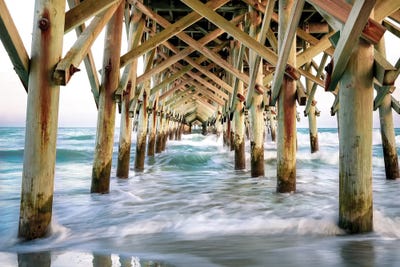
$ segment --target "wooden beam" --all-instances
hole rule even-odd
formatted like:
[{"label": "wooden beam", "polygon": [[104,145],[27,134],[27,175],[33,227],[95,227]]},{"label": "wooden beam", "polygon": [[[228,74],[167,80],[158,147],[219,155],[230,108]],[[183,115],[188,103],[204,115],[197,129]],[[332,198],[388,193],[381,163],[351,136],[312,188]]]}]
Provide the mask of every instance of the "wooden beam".
[{"label": "wooden beam", "polygon": [[[207,70],[203,67],[196,61],[190,58],[191,57],[186,57],[185,60],[186,61],[195,68],[205,75],[209,77],[212,81],[216,83],[225,89],[230,93],[233,91],[232,87],[217,76],[213,73]],[[171,44],[169,42],[165,42],[165,45],[171,50],[175,53],[179,53],[179,50]],[[222,43],[218,46],[217,50],[219,50],[219,47],[223,47],[226,43]],[[181,64],[177,63],[175,64],[180,68],[182,68]],[[225,94],[222,90],[222,89],[217,88],[217,91],[221,91],[224,95]],[[216,88],[215,87],[214,85],[210,85],[212,88]],[[187,73],[192,73],[191,70]]]},{"label": "wooden beam", "polygon": [[276,65],[275,73],[272,84],[271,106],[274,106],[279,95],[280,90],[285,72],[285,68],[287,68],[287,64],[290,52],[291,52],[293,42],[295,38],[296,31],[303,9],[305,1],[303,0],[297,0],[294,5],[289,19],[290,23],[287,28],[283,40],[282,45],[279,49],[279,54],[278,61]]},{"label": "wooden beam", "polygon": [[[132,84],[133,88],[136,88],[138,84],[136,74],[137,76],[137,59],[135,59],[125,67],[120,80],[119,85],[115,93],[116,97],[121,97],[129,82],[133,77],[136,83]],[[135,12],[137,13],[132,15],[134,16],[130,26],[130,32],[130,39],[127,44],[133,47],[138,47],[139,43],[142,38],[145,25],[145,21],[140,17],[142,17],[140,12]],[[135,67],[135,70],[131,69]]]},{"label": "wooden beam", "polygon": [[392,86],[387,85],[385,86],[380,86],[375,84],[375,88],[377,93],[376,96],[374,100],[374,108],[373,106],[374,111],[380,107],[383,101],[387,94],[392,93],[395,89],[395,88],[392,84]]},{"label": "wooden beam", "polygon": [[[215,52],[203,46],[189,36],[185,32],[181,32],[177,34],[180,39],[204,55],[208,59],[214,61],[214,63],[223,68],[230,73],[234,75],[243,81],[247,84],[249,83],[249,78],[247,74],[241,73],[230,64],[224,60]],[[169,28],[173,26],[165,19],[156,13],[148,9],[143,7],[141,11],[148,16],[150,16],[159,24],[163,27]],[[200,64],[198,60],[195,61]]]},{"label": "wooden beam", "polygon": [[305,106],[307,102],[307,98],[308,98],[305,92],[305,89],[301,81],[299,81],[297,82],[296,95],[297,101],[300,107],[301,106]]},{"label": "wooden beam", "polygon": [[122,1],[120,0],[86,0],[82,1],[77,5],[68,10],[65,15],[65,19],[64,32],[66,33],[72,30],[78,26],[82,24],[88,19],[93,16],[95,16],[101,13],[106,10],[112,6]]},{"label": "wooden beam", "polygon": [[384,86],[389,86],[394,84],[395,80],[398,77],[393,77],[393,74],[396,72],[396,68],[390,64],[382,54],[376,49],[375,48],[374,55],[374,75],[379,85]]},{"label": "wooden beam", "polygon": [[331,37],[334,33],[335,32],[331,32],[327,34],[322,38],[320,40],[317,44],[310,47],[305,50],[301,53],[297,55],[296,62],[296,66],[299,67],[303,66],[305,64],[310,61],[319,54],[331,47],[331,42],[330,44],[329,37]]},{"label": "wooden beam", "polygon": [[166,88],[167,85],[173,82],[181,77],[187,73],[193,67],[189,66],[186,66],[180,70],[169,77],[165,79],[160,83],[152,88],[151,87],[150,94],[151,95],[153,95],[158,91],[164,88]]},{"label": "wooden beam", "polygon": [[383,20],[382,23],[383,26],[387,28],[387,30],[388,30],[393,34],[399,38],[400,38],[400,28],[398,27],[394,24],[387,20]]},{"label": "wooden beam", "polygon": [[[347,22],[353,16],[352,11],[357,1],[355,1],[353,7],[344,0],[306,0],[311,4],[317,8],[319,8],[326,12],[328,15],[332,16],[336,19],[343,24]],[[364,25],[362,26],[361,37],[373,44],[377,44],[382,37],[385,31],[383,27],[376,21],[372,19],[367,19],[367,21],[363,21]],[[397,1],[386,1],[389,2],[399,2]],[[370,14],[370,10],[368,14]],[[375,1],[372,2],[375,3]]]},{"label": "wooden beam", "polygon": [[19,77],[27,93],[28,91],[29,69],[30,60],[27,52],[20,36],[11,16],[4,0],[0,0],[0,38],[6,50],[13,65],[14,69]]},{"label": "wooden beam", "polygon": [[391,19],[400,24],[400,9],[390,15],[390,19]]},{"label": "wooden beam", "polygon": [[[150,71],[143,74],[137,78],[137,82],[140,83],[147,79],[148,79],[153,75],[167,68],[180,60],[185,58],[189,56],[191,53],[195,51],[195,49],[189,46],[181,51],[180,51],[175,55],[170,57],[166,60],[165,60]],[[205,45],[210,42],[216,40],[218,36],[224,33],[225,32],[221,29],[218,28],[215,30],[203,37],[198,41],[200,45]],[[243,14],[235,17],[232,21],[234,23],[238,23],[243,18]],[[146,7],[142,7],[143,10]]]},{"label": "wooden beam", "polygon": [[400,9],[400,1],[386,0],[377,0],[374,10],[374,19],[377,21],[381,21],[385,18],[389,16],[395,12]]},{"label": "wooden beam", "polygon": [[[141,56],[146,52],[152,49],[182,31],[202,18],[203,17],[195,12],[190,13],[178,21],[173,24],[169,27],[164,27],[164,30],[159,33],[144,43],[139,47],[135,49],[129,51],[121,57],[121,68],[127,64],[135,58]],[[211,8],[212,10],[220,7],[227,3],[230,0],[217,0],[213,1],[209,1],[206,6]],[[150,18],[156,20],[156,18],[152,17],[152,13],[148,13],[142,9],[139,1],[135,1],[134,5],[135,4],[139,10],[146,14]]]},{"label": "wooden beam", "polygon": [[[306,105],[304,112],[305,117],[306,116],[309,114],[312,102],[314,99],[314,97],[318,84],[314,82],[314,83],[308,95],[308,97]],[[318,67],[316,76],[318,77],[322,76],[326,61],[328,57],[328,55],[326,54],[324,54],[321,60],[319,67]]]},{"label": "wooden beam", "polygon": [[[99,90],[100,84],[94,60],[93,55],[90,49],[89,50],[84,60],[86,71],[91,88],[92,93],[97,107],[99,106]],[[85,24],[83,24],[75,28],[75,31],[78,38],[85,28]],[[80,3],[80,0],[68,0],[68,3],[70,7],[72,7]]]},{"label": "wooden beam", "polygon": [[334,53],[333,62],[333,69],[330,80],[327,85],[326,90],[329,91],[334,91],[345,69],[351,54],[353,46],[358,43],[358,40],[368,20],[372,10],[374,8],[375,0],[357,0],[354,4],[342,31],[340,38]]},{"label": "wooden beam", "polygon": [[180,0],[197,12],[219,27],[223,29],[228,33],[261,56],[266,60],[273,65],[276,65],[278,59],[276,54],[272,51],[264,46],[242,31],[238,31],[236,26],[231,23],[224,18],[213,10],[208,7],[197,0]]},{"label": "wooden beam", "polygon": [[77,71],[79,71],[78,67],[87,54],[92,45],[100,33],[111,18],[120,4],[120,0],[115,3],[109,9],[100,14],[96,15],[87,28],[85,28],[71,48],[67,53],[63,59],[57,64],[53,77],[55,83],[59,85],[66,85],[69,81],[72,75]]}]

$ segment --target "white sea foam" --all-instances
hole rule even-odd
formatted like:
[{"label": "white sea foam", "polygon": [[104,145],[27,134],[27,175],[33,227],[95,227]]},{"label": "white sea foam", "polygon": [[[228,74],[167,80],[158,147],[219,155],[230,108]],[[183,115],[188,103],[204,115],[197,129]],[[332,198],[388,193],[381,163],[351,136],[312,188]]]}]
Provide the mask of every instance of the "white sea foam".
[{"label": "white sea foam", "polygon": [[378,210],[374,210],[374,231],[378,234],[386,238],[393,239],[400,239],[400,217],[388,217],[382,212]]}]

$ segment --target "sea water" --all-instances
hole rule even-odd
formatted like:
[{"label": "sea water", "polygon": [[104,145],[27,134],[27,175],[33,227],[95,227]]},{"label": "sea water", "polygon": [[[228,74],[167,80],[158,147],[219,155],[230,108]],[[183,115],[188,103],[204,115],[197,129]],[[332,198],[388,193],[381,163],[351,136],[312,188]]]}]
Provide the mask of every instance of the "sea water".
[{"label": "sea water", "polygon": [[[184,135],[181,141],[168,141],[166,151],[146,160],[144,173],[130,171],[129,179],[119,179],[115,177],[118,135],[116,130],[110,194],[90,194],[91,172],[94,152],[95,128],[60,128],[58,132],[52,227],[52,231],[47,237],[27,242],[23,242],[17,238],[25,129],[21,128],[0,128],[0,266],[227,266],[400,266],[400,179],[390,181],[385,179],[384,166],[379,130],[373,130],[373,170],[374,232],[361,235],[348,235],[337,226],[338,216],[338,135],[336,129],[319,129],[320,152],[310,154],[308,130],[298,129],[297,174],[297,192],[289,194],[276,194],[276,144],[267,137],[265,144],[265,178],[250,178],[248,140],[246,146],[247,170],[234,171],[234,153],[222,145],[222,140],[214,135],[203,136],[199,134]],[[400,130],[396,128],[396,145],[400,148]],[[133,150],[137,139],[133,136]],[[131,160],[133,167],[134,157],[133,152]]]}]

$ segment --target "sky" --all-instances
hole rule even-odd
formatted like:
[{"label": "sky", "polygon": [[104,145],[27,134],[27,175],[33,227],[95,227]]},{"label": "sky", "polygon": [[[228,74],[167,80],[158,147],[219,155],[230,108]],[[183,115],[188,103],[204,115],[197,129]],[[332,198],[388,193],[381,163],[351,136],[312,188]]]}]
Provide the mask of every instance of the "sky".
[{"label": "sky", "polygon": [[[78,126],[87,127],[95,127],[97,122],[97,110],[90,87],[85,69],[83,62],[79,67],[81,71],[75,74],[67,85],[60,88],[59,127],[74,127]],[[3,45],[0,41],[0,126],[25,126],[27,94],[15,72]],[[28,52],[30,55],[32,32],[32,27],[34,5],[34,1],[24,1],[24,8],[20,7],[20,1],[10,0],[4,0],[13,18],[17,28]],[[337,127],[336,117],[330,116],[330,111],[334,98],[332,94],[319,87],[314,98],[318,101],[317,107],[321,111],[321,115],[318,119],[318,127]],[[384,36],[386,41],[387,51],[387,58],[390,63],[394,65],[400,56],[400,39],[395,38],[391,33],[387,31]],[[100,35],[97,39],[92,49],[94,56],[97,70],[101,69],[102,59],[102,52],[96,54],[95,51],[103,51],[104,35]],[[64,55],[73,44],[76,39],[75,32],[73,30],[64,37],[63,53]],[[303,115],[304,107],[299,107],[300,121],[297,127],[308,127],[308,120]],[[397,79],[396,84],[397,89],[393,94],[396,99],[400,100],[400,79]],[[395,127],[400,127],[400,115],[394,112],[393,113]],[[374,127],[379,127],[378,112],[374,112]],[[117,114],[116,126],[119,127],[119,114]],[[121,49],[126,51],[126,46]],[[124,38],[122,44],[126,43]]]}]

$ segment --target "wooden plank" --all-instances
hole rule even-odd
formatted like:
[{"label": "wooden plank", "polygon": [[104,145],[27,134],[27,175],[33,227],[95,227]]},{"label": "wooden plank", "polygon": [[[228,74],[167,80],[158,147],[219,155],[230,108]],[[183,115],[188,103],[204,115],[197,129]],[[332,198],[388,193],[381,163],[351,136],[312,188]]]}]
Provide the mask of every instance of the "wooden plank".
[{"label": "wooden plank", "polygon": [[[243,73],[241,73],[230,64],[221,58],[216,52],[205,47],[200,44],[185,33],[181,32],[176,35],[186,43],[204,55],[206,59],[212,60],[216,64],[223,68],[230,73],[234,75],[248,84],[249,80],[249,77]],[[163,27],[169,28],[173,26],[165,19],[147,8],[138,5],[140,9],[145,15],[150,16],[159,24]],[[199,60],[196,60],[197,63],[200,64]]]},{"label": "wooden plank", "polygon": [[[314,83],[308,95],[308,99],[306,105],[304,113],[306,117],[309,114],[312,102],[314,99],[314,97],[318,84],[314,82]],[[321,60],[319,67],[318,67],[316,76],[318,77],[322,76],[327,58],[329,56],[326,54],[324,54]]]},{"label": "wooden plank", "polygon": [[[306,0],[317,8],[322,9],[324,11],[329,15],[334,17],[336,19],[342,24],[346,23],[349,18],[350,20],[352,15],[351,13],[354,8],[355,4],[354,3],[353,7],[344,0]],[[385,31],[384,27],[383,27],[376,21],[372,19],[367,19],[364,23],[361,35],[362,38],[373,44],[377,44],[382,37]]]},{"label": "wooden plank", "polygon": [[[137,78],[137,82],[140,83],[147,79],[148,79],[153,75],[157,73],[162,71],[180,60],[185,58],[189,56],[191,53],[195,51],[195,49],[190,46],[186,48],[165,60],[150,71],[143,74]],[[199,44],[204,45],[212,41],[218,40],[217,37],[225,32],[221,29],[217,28],[217,29],[211,32],[199,40]],[[242,20],[244,16],[240,15],[235,17],[232,21],[233,23],[237,23],[241,20]],[[191,61],[193,62],[191,64],[197,68],[196,66],[192,64],[195,61]]]},{"label": "wooden plank", "polygon": [[[203,17],[195,12],[190,13],[178,21],[173,24],[169,27],[164,27],[164,30],[159,33],[158,34],[142,44],[141,46],[136,49],[130,50],[125,54],[121,56],[121,67],[123,67],[135,58],[140,56],[177,34],[182,31],[186,28],[198,21]],[[212,10],[220,7],[227,3],[230,0],[217,0],[213,1],[209,1],[206,6],[211,8]],[[139,10],[146,14],[150,18],[155,20],[157,18],[153,18],[151,14],[146,13],[141,6],[139,1],[137,1],[133,4],[135,4]]]},{"label": "wooden plank", "polygon": [[289,19],[290,23],[287,28],[283,40],[282,45],[279,49],[278,61],[276,66],[275,73],[272,84],[272,89],[271,101],[270,105],[274,106],[279,95],[280,90],[285,72],[285,68],[286,68],[290,52],[291,52],[293,42],[295,38],[296,30],[298,24],[300,19],[305,1],[303,0],[299,0],[295,2],[295,3],[293,8]]},{"label": "wooden plank", "polygon": [[4,0],[0,0],[0,38],[6,50],[13,65],[14,69],[19,77],[27,93],[28,91],[29,69],[30,60],[27,52],[20,36],[7,7]]},{"label": "wooden plank", "polygon": [[296,66],[299,67],[303,66],[305,64],[310,61],[319,54],[331,47],[331,45],[329,39],[334,33],[335,32],[332,32],[327,34],[322,38],[320,40],[317,44],[310,47],[305,50],[301,53],[297,55],[296,62]]},{"label": "wooden plank", "polygon": [[115,3],[107,10],[100,14],[96,15],[87,28],[81,33],[76,41],[70,49],[66,54],[64,58],[57,64],[53,77],[54,82],[59,85],[66,85],[69,81],[72,75],[77,71],[79,71],[78,67],[87,54],[92,45],[107,23],[111,18],[120,4],[120,1]]},{"label": "wooden plank", "polygon": [[[134,80],[134,84],[132,84],[133,88],[136,88],[138,84],[136,74],[137,76],[137,65],[136,67],[133,65],[137,64],[137,59],[135,59],[125,67],[120,80],[119,85],[115,93],[115,96],[121,98],[122,95],[128,84],[128,82]],[[130,31],[134,30],[135,34],[130,33],[130,40],[128,40],[128,45],[131,47],[138,47],[139,43],[142,38],[145,26],[145,21],[141,18],[142,13],[138,11],[133,15],[134,19],[130,22],[135,24],[130,25]],[[135,70],[132,69],[135,68]]]},{"label": "wooden plank", "polygon": [[376,49],[375,48],[374,55],[374,75],[379,84],[385,86],[389,85],[389,86],[394,84],[395,80],[394,78],[390,79],[390,73],[396,72],[396,68],[392,66],[380,52]]},{"label": "wooden plank", "polygon": [[297,83],[296,94],[296,98],[299,105],[300,106],[305,106],[307,102],[307,98],[308,98],[305,92],[305,89],[301,81],[298,81]]},{"label": "wooden plank", "polygon": [[389,21],[387,20],[383,20],[382,23],[383,26],[387,28],[387,30],[388,30],[393,34],[399,38],[400,38],[400,28]]},{"label": "wooden plank", "polygon": [[67,33],[83,23],[91,17],[95,16],[103,12],[114,5],[120,3],[122,0],[86,0],[82,1],[77,5],[68,10],[65,15],[65,19],[64,32]]},{"label": "wooden plank", "polygon": [[232,36],[240,41],[249,48],[253,50],[267,61],[273,65],[276,65],[278,60],[277,56],[274,52],[267,48],[263,45],[259,43],[254,41],[254,39],[247,34],[242,31],[238,31],[236,26],[231,23],[208,7],[197,0],[180,0],[197,12],[219,27],[223,29]]},{"label": "wooden plank", "polygon": [[392,14],[390,16],[391,19],[400,24],[400,9],[398,10]]},{"label": "wooden plank", "polygon": [[374,19],[377,21],[381,21],[385,18],[389,16],[395,12],[399,9],[400,9],[400,1],[394,0],[377,0],[374,10]]},{"label": "wooden plank", "polygon": [[[217,76],[213,73],[207,70],[194,60],[189,57],[186,57],[185,60],[186,61],[191,65],[209,78],[220,86],[225,89],[229,92],[233,91],[232,87]],[[179,50],[174,46],[168,42],[165,42],[165,46],[166,46],[171,50],[176,53],[179,53]],[[226,43],[222,43],[218,46],[217,50],[219,50],[219,47],[224,47]],[[179,63],[175,64],[180,68],[182,67]],[[218,89],[218,91],[220,91],[223,93],[222,89]],[[213,85],[210,86],[214,87]],[[188,72],[191,73],[191,71]]]},{"label": "wooden plank", "polygon": [[357,0],[354,4],[348,19],[345,24],[335,51],[333,59],[333,69],[330,80],[326,89],[328,91],[334,91],[345,69],[351,54],[353,46],[358,43],[358,40],[367,22],[373,8],[374,8],[375,0]]},{"label": "wooden plank", "polygon": [[384,86],[380,86],[375,84],[375,88],[377,93],[375,98],[374,101],[374,105],[373,107],[374,111],[380,107],[382,102],[386,96],[388,94],[393,92],[395,88],[394,86],[387,86],[389,85]]},{"label": "wooden plank", "polygon": [[[91,51],[90,48],[84,60],[86,71],[93,96],[97,107],[99,106],[99,90],[100,84],[93,56]],[[75,31],[78,38],[85,28],[85,24],[83,24],[75,28]],[[70,7],[72,7],[80,3],[80,0],[68,0],[68,3]]]}]

